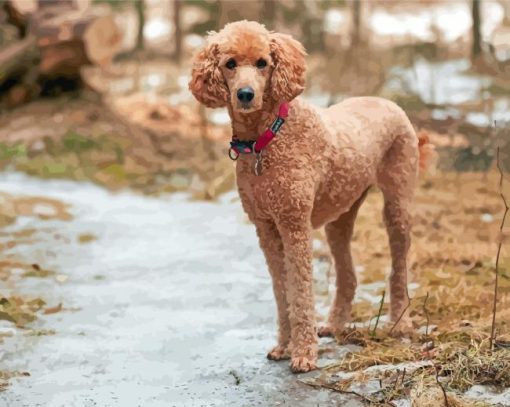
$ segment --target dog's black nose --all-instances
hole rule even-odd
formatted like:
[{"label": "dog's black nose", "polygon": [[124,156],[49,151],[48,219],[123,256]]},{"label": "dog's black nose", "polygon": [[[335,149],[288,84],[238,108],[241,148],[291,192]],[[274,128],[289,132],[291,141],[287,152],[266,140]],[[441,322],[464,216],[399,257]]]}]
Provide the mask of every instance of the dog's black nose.
[{"label": "dog's black nose", "polygon": [[238,99],[243,103],[247,103],[251,101],[254,97],[255,94],[253,89],[250,87],[243,87],[245,88],[238,89],[237,94]]}]

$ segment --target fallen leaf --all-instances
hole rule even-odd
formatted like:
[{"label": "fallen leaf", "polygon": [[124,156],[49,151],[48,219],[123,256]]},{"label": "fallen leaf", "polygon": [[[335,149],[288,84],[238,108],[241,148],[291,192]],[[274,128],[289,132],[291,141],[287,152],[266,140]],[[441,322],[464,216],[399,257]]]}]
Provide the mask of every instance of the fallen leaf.
[{"label": "fallen leaf", "polygon": [[59,304],[53,307],[49,307],[44,310],[43,313],[46,314],[52,314],[60,312],[62,309],[62,303],[59,303]]},{"label": "fallen leaf", "polygon": [[83,233],[85,234],[80,234],[78,237],[78,241],[81,243],[87,243],[95,240],[98,238],[94,235],[89,233]]},{"label": "fallen leaf", "polygon": [[63,283],[68,280],[69,277],[67,275],[61,274],[59,274],[55,276],[55,280],[60,283]]}]

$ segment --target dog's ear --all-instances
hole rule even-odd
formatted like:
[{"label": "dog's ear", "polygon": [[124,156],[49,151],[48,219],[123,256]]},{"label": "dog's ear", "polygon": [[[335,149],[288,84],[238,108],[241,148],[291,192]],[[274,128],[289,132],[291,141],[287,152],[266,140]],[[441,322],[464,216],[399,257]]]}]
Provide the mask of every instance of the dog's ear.
[{"label": "dog's ear", "polygon": [[228,90],[223,76],[219,67],[219,49],[218,44],[214,42],[214,33],[209,36],[207,44],[194,58],[191,79],[189,83],[189,89],[198,101],[208,107],[212,108],[223,107],[227,105],[228,99]]},{"label": "dog's ear", "polygon": [[302,44],[288,35],[277,33],[271,33],[271,39],[270,44],[274,67],[271,80],[271,84],[273,96],[276,100],[289,102],[304,91],[306,64],[305,60],[306,52]]}]

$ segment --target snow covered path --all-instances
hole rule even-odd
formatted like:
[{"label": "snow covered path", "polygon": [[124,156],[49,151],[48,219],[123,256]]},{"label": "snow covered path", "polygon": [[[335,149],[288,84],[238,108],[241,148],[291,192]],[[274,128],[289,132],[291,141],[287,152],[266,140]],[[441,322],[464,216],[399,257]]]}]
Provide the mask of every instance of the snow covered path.
[{"label": "snow covered path", "polygon": [[[247,224],[235,193],[224,196],[216,203],[193,202],[182,196],[151,198],[124,192],[113,194],[91,184],[62,181],[46,181],[3,172],[0,176],[0,192],[51,197],[68,203],[74,219],[70,221],[47,221],[22,216],[10,229],[37,228],[36,242],[11,249],[28,261],[42,265],[69,278],[60,284],[53,278],[22,278],[17,284],[17,291],[43,297],[50,305],[62,302],[66,311],[41,317],[32,327],[56,330],[55,336],[28,336],[21,330],[6,341],[0,354],[0,363],[3,370],[29,371],[32,376],[12,379],[10,387],[0,395],[0,406],[86,407],[91,406],[264,406],[285,405],[300,406],[361,405],[340,395],[304,386],[289,372],[287,362],[276,363],[265,360],[266,351],[275,343],[275,310],[269,276],[252,225]],[[98,238],[86,244],[78,243],[79,234],[93,234]],[[0,294],[9,295],[9,288],[2,288]]]}]

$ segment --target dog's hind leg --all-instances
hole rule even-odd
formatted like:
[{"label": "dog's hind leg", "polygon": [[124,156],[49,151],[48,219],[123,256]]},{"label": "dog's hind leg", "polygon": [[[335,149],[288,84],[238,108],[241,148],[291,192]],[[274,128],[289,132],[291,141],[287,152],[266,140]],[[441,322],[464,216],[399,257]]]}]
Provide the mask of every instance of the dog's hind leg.
[{"label": "dog's hind leg", "polygon": [[[390,277],[390,296],[391,304],[390,313],[391,319],[394,323],[399,319],[409,303],[409,299],[407,287],[407,255],[410,245],[410,238],[411,222],[410,207],[412,203],[417,176],[419,154],[418,149],[418,140],[411,127],[407,132],[396,138],[391,147],[385,156],[377,174],[377,182],[384,195],[384,204],[383,217],[387,229],[392,260],[392,269]],[[405,322],[401,322],[402,327],[406,326]]]},{"label": "dog's hind leg", "polygon": [[290,325],[285,284],[286,276],[285,270],[283,245],[282,240],[274,222],[270,221],[257,221],[255,223],[260,245],[264,253],[272,279],[273,287],[278,313],[278,343],[267,355],[268,359],[275,360],[290,359],[290,354],[289,346],[290,342]]},{"label": "dog's hind leg", "polygon": [[325,230],[332,255],[336,272],[336,293],[330,311],[327,325],[318,329],[319,336],[337,336],[343,331],[345,323],[349,322],[351,317],[352,302],[354,297],[357,283],[354,266],[352,261],[350,244],[353,232],[355,220],[359,209],[365,198],[368,191],[368,188],[353,205],[348,212],[344,213],[336,220],[326,225]]}]

